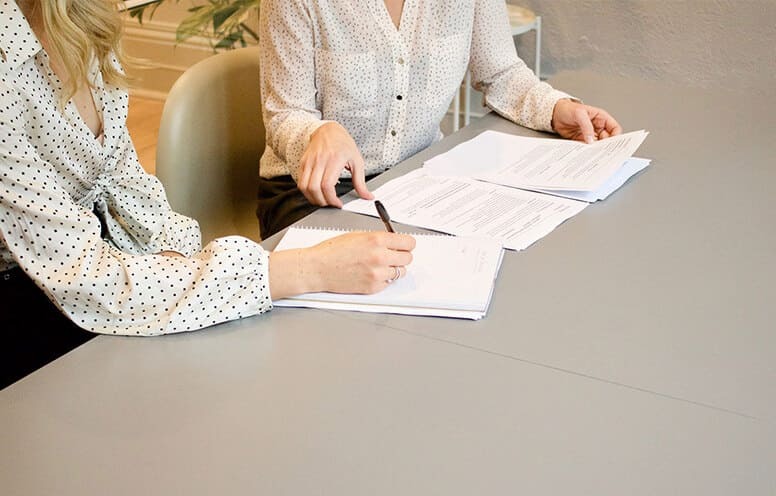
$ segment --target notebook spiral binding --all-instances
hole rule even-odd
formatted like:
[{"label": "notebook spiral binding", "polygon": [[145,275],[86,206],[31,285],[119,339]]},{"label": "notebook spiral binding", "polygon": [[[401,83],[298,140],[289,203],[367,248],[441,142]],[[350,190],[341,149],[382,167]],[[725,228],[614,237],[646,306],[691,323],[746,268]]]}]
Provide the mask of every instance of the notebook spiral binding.
[{"label": "notebook spiral binding", "polygon": [[[315,230],[346,233],[353,232],[386,232],[382,229],[369,229],[363,230],[359,229],[345,228],[329,226],[324,227],[300,225],[292,225],[293,228],[309,230]],[[430,236],[453,237],[456,235],[434,231],[414,232],[400,231],[396,231],[400,234],[407,234],[413,236]]]}]

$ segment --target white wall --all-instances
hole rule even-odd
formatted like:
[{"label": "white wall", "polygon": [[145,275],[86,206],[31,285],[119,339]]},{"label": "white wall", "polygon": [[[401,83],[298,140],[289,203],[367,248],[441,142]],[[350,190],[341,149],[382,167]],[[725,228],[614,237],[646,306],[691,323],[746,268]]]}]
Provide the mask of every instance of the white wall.
[{"label": "white wall", "polygon": [[[549,77],[561,70],[586,69],[606,74],[617,74],[640,78],[670,80],[693,86],[718,86],[735,90],[771,93],[776,86],[776,0],[507,0],[513,3],[531,8],[543,18],[542,76]],[[212,53],[206,40],[193,39],[177,46],[174,41],[175,27],[193,1],[189,0],[176,5],[172,1],[159,9],[152,19],[141,26],[130,20],[124,45],[131,54],[148,58],[153,68],[138,73],[144,79],[137,83],[138,92],[162,96],[185,68]],[[529,33],[518,38],[518,50],[529,66],[533,67],[534,35]],[[479,96],[474,94],[472,99],[475,112]]]},{"label": "white wall", "polygon": [[[716,86],[734,90],[772,93],[776,88],[776,0],[509,0],[509,2],[531,8],[543,18],[542,72],[545,77],[561,70],[586,69],[606,74],[616,74],[640,78],[669,80],[692,86],[703,87]],[[533,62],[534,41],[532,35],[523,35],[518,42],[518,51],[530,66]]]}]

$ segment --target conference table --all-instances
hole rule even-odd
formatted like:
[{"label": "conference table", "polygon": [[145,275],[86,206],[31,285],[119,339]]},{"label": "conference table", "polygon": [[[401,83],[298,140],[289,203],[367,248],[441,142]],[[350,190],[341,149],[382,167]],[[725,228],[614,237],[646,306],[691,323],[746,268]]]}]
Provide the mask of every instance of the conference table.
[{"label": "conference table", "polygon": [[[635,156],[653,159],[652,164],[604,201],[596,202],[527,249],[505,254],[487,317],[478,321],[441,318],[289,308],[191,333],[154,338],[100,336],[0,392],[0,492],[5,496],[64,495],[431,495],[514,494],[537,495],[776,495],[776,175],[776,97],[576,72],[558,73],[550,83],[614,114],[626,130],[644,129],[651,132]],[[422,165],[422,161],[488,129],[544,137],[490,113],[370,182],[372,188]],[[379,220],[335,209],[322,209],[300,221],[300,225],[380,229]],[[268,249],[278,243],[279,235],[263,241]],[[456,267],[440,277],[455,277]]]}]

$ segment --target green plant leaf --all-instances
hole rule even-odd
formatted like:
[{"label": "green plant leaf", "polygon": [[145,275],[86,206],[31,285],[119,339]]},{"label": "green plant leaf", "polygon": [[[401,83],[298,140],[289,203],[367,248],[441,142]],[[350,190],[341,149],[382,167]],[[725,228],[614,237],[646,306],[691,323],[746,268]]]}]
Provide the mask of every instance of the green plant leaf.
[{"label": "green plant leaf", "polygon": [[236,12],[240,11],[240,5],[231,5],[226,7],[219,9],[213,13],[212,22],[214,31],[218,31],[222,24],[226,21]]},{"label": "green plant leaf", "polygon": [[[188,15],[180,21],[176,29],[176,43],[180,43],[194,36],[203,36],[214,41],[211,45],[215,51],[235,48],[236,45],[247,46],[246,36],[253,42],[258,42],[258,34],[246,23],[250,15],[257,13],[262,0],[195,0],[197,4],[187,9]],[[131,11],[130,15],[137,18],[141,24],[143,20],[143,15],[147,8],[151,9],[148,16],[149,19],[160,5],[167,1],[174,1],[177,5],[181,0],[161,0],[155,4],[138,8],[137,12]]]}]

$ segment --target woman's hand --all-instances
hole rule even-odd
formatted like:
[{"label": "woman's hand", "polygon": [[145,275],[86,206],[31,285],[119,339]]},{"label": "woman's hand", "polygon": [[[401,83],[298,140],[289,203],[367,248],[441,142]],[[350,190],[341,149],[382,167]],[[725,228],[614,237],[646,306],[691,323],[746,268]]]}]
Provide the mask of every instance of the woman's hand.
[{"label": "woman's hand", "polygon": [[373,232],[355,232],[337,236],[312,247],[304,249],[278,251],[270,254],[270,290],[273,300],[304,293],[322,291],[340,293],[367,294],[378,292],[395,280],[396,276],[403,277],[406,273],[406,267],[412,260],[411,252],[415,246],[415,239],[409,235],[377,231]]},{"label": "woman's hand", "polygon": [[345,128],[336,122],[327,122],[312,133],[309,143],[301,159],[299,174],[297,184],[299,189],[311,204],[321,206],[329,205],[341,208],[342,202],[337,195],[335,186],[339,181],[341,172],[347,168],[351,173],[354,188],[361,198],[371,200],[373,196],[366,187],[365,178],[365,163],[354,140]]},{"label": "woman's hand", "polygon": [[621,134],[622,130],[617,121],[605,110],[587,105],[567,99],[562,99],[556,102],[553,112],[552,127],[559,135],[565,138],[589,143],[612,136]]}]

